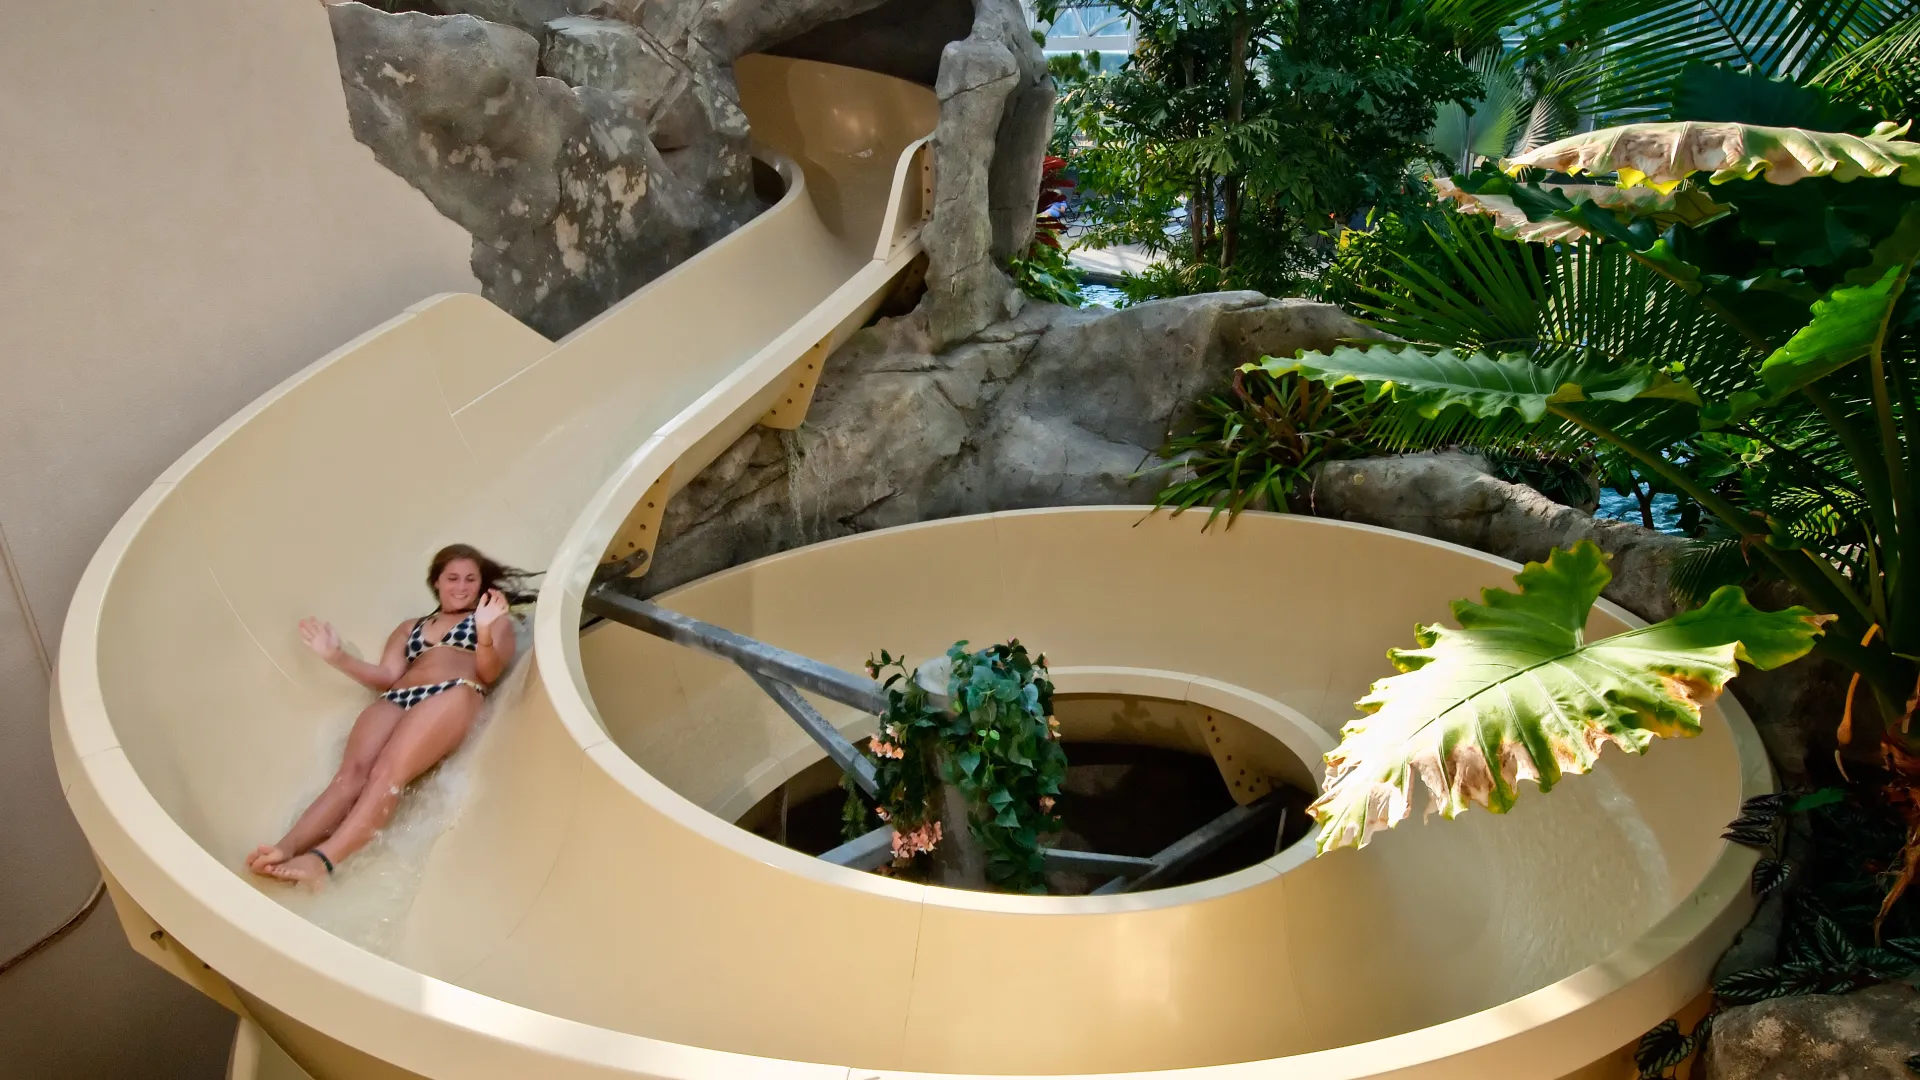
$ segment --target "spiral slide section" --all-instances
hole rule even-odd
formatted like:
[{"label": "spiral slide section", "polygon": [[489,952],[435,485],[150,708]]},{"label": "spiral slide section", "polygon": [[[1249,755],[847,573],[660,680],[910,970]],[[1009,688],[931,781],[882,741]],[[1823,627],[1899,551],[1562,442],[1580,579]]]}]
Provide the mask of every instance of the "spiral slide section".
[{"label": "spiral slide section", "polygon": [[[665,501],[753,422],[793,425],[824,354],[868,317],[916,258],[931,191],[923,147],[938,112],[926,89],[828,65],[748,57],[739,68],[744,103],[786,193],[752,223],[556,344],[472,295],[435,297],[342,347],[233,417],[159,478],[110,533],[82,582],[65,628],[52,729],[60,773],[136,948],[243,1016],[230,1070],[237,1080],[659,1077],[835,1080],[915,1074],[1046,1075],[1189,1070],[1194,1078],[1629,1077],[1621,1048],[1701,994],[1709,966],[1745,917],[1751,854],[1716,840],[1719,826],[1769,783],[1756,736],[1734,702],[1722,702],[1700,736],[1523,799],[1512,816],[1406,825],[1363,851],[1310,860],[1307,844],[1213,881],[1117,896],[1012,897],[911,884],[832,865],[762,840],[731,821],[823,754],[738,667],[615,623],[580,628],[596,569],[646,549]],[[879,647],[925,658],[957,639],[1026,641],[1049,652],[1064,697],[1132,701],[1138,738],[1182,708],[1217,712],[1264,736],[1263,767],[1308,785],[1356,699],[1415,621],[1443,618],[1447,600],[1507,580],[1512,566],[1456,547],[1359,526],[1252,513],[1225,533],[1124,507],[1002,513],[877,532],[791,552],[693,583],[660,599],[665,606],[850,670]],[[420,568],[434,548],[457,539],[549,573],[532,620],[531,647],[454,765],[467,777],[376,948],[327,930],[291,893],[245,875],[241,860],[324,776],[323,729],[355,713],[365,699],[300,647],[293,624],[321,607],[364,652],[421,602]],[[399,444],[430,448],[479,482],[388,497],[349,479],[384,471]],[[350,904],[372,876],[349,864],[330,900]],[[1615,631],[1632,617],[1602,603],[1590,630]],[[872,718],[822,707],[851,738]]]}]

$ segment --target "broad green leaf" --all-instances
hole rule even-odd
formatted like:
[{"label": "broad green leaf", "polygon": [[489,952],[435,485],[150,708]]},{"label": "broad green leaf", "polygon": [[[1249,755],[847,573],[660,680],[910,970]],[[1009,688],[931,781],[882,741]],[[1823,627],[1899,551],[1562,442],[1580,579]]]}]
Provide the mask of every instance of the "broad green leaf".
[{"label": "broad green leaf", "polygon": [[1838,287],[1813,305],[1813,318],[1761,364],[1761,376],[1769,391],[1777,395],[1805,386],[1867,355],[1884,330],[1889,306],[1898,298],[1902,267],[1892,267],[1873,285]]},{"label": "broad green leaf", "polygon": [[1617,175],[1623,188],[1645,184],[1666,192],[1697,172],[1708,172],[1711,183],[1764,176],[1769,183],[1785,185],[1810,177],[1829,177],[1844,182],[1863,177],[1898,176],[1902,184],[1920,187],[1920,144],[1891,137],[1897,132],[1866,136],[1731,123],[1678,123],[1627,124],[1574,135],[1513,158],[1504,165],[1510,173],[1529,167],[1570,174]]},{"label": "broad green leaf", "polygon": [[1476,417],[1489,418],[1511,410],[1531,422],[1543,418],[1549,405],[1589,400],[1626,401],[1644,397],[1699,402],[1691,387],[1660,370],[1609,366],[1573,358],[1541,363],[1518,354],[1491,357],[1480,351],[1463,356],[1449,349],[1429,353],[1413,347],[1376,345],[1366,348],[1341,347],[1328,354],[1305,352],[1293,360],[1265,357],[1258,366],[1275,377],[1293,372],[1331,387],[1352,383],[1363,384],[1368,402],[1386,396],[1414,407],[1423,417],[1432,417],[1453,406],[1462,406]]},{"label": "broad green leaf", "polygon": [[1582,637],[1589,610],[1611,577],[1604,554],[1589,541],[1568,550],[1555,550],[1545,563],[1529,563],[1515,578],[1519,591],[1484,589],[1481,602],[1454,601],[1457,631],[1436,624],[1417,628],[1417,648],[1388,653],[1399,674],[1377,682],[1357,706],[1366,714],[1345,726],[1341,745],[1327,756],[1327,785],[1309,810],[1321,825],[1318,851],[1366,844],[1377,829],[1394,827],[1410,813],[1412,782],[1417,775],[1443,816],[1451,818],[1477,804],[1499,814],[1514,805],[1519,780],[1534,780],[1544,793],[1565,774],[1588,773],[1608,741],[1639,754],[1657,737],[1692,736],[1700,731],[1700,712],[1736,673],[1739,660],[1767,670],[1803,656],[1828,618],[1800,608],[1761,613],[1734,586],[1717,590],[1704,605],[1663,622],[1587,644]]},{"label": "broad green leaf", "polygon": [[1673,119],[1701,122],[1728,122],[1829,131],[1847,131],[1872,127],[1874,115],[1852,103],[1835,100],[1829,93],[1788,78],[1770,77],[1756,70],[1739,70],[1731,66],[1693,62],[1685,66],[1675,87]]}]

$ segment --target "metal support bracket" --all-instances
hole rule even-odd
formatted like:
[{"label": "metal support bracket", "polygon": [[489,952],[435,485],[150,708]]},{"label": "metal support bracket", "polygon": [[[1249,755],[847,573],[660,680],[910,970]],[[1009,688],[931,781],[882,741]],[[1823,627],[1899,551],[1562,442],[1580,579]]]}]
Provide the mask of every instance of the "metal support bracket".
[{"label": "metal support bracket", "polygon": [[1258,749],[1263,737],[1252,725],[1209,708],[1192,720],[1214,760],[1236,803],[1247,806],[1270,793],[1275,785],[1272,777],[1258,764]]},{"label": "metal support bracket", "polygon": [[819,381],[822,369],[833,345],[832,338],[826,338],[809,348],[790,370],[791,380],[773,405],[758,421],[761,426],[779,430],[792,430],[800,427],[806,416]]},{"label": "metal support bracket", "polygon": [[828,756],[843,772],[853,777],[855,783],[870,796],[877,797],[879,792],[874,765],[863,755],[791,685],[746,667],[747,673]]},{"label": "metal support bracket", "polygon": [[671,466],[647,488],[621,525],[609,545],[595,574],[596,581],[608,581],[644,574],[659,539],[660,524],[668,501],[673,470]]},{"label": "metal support bracket", "polygon": [[882,826],[819,855],[820,859],[834,864],[862,870],[873,870],[890,862],[893,857],[891,842],[893,831],[890,826]]},{"label": "metal support bracket", "polygon": [[1119,875],[1121,879],[1141,878],[1155,870],[1158,866],[1152,859],[1138,857],[1053,848],[1041,848],[1044,869],[1051,871],[1063,871],[1096,874]]},{"label": "metal support bracket", "polygon": [[1278,814],[1284,827],[1284,808],[1276,796],[1268,795],[1248,805],[1235,807],[1155,854],[1151,859],[1152,869],[1134,878],[1116,877],[1094,890],[1092,895],[1104,895],[1158,888],[1200,859],[1212,853],[1249,829]]},{"label": "metal support bracket", "polygon": [[[869,679],[631,596],[606,585],[589,592],[584,605],[588,612],[737,664],[870,797],[878,794],[874,765],[801,694],[802,690],[873,715],[883,715],[887,705],[885,689]],[[1046,869],[1115,875],[1096,892],[1128,891],[1171,876],[1269,815],[1279,804],[1268,798],[1252,806],[1238,807],[1149,859],[1132,856],[1042,848]],[[859,869],[873,869],[891,860],[891,827],[882,826],[819,856],[824,860]],[[930,695],[937,706],[946,708],[945,696]]]},{"label": "metal support bracket", "polygon": [[774,678],[790,686],[874,715],[884,714],[887,699],[881,686],[869,679],[626,594],[604,586],[589,593],[583,604],[588,612],[733,662],[750,672]]}]

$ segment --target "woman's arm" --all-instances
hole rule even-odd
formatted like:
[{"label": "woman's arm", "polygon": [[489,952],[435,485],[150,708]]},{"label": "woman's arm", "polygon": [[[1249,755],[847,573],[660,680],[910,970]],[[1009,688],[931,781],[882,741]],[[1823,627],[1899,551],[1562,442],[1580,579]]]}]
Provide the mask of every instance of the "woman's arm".
[{"label": "woman's arm", "polygon": [[390,689],[406,670],[405,643],[411,624],[402,621],[390,635],[378,664],[369,663],[347,654],[342,647],[336,631],[326,622],[310,617],[299,624],[300,635],[308,646],[332,667],[372,690],[383,691]]},{"label": "woman's arm", "polygon": [[490,686],[499,678],[513,659],[515,652],[515,633],[512,620],[506,617],[509,610],[506,598],[497,590],[489,590],[476,611],[476,672],[481,682]]}]

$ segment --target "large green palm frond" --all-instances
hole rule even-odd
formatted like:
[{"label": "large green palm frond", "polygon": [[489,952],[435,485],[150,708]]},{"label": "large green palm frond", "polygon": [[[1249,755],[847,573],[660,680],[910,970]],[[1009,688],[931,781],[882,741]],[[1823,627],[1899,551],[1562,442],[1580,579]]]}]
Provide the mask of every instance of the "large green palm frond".
[{"label": "large green palm frond", "polygon": [[1915,10],[1880,33],[1830,62],[1810,79],[1811,84],[1826,89],[1837,98],[1857,104],[1895,121],[1914,119],[1920,108],[1920,10]]},{"label": "large green palm frond", "polygon": [[1513,56],[1497,50],[1487,50],[1470,66],[1482,87],[1482,95],[1469,106],[1451,101],[1438,106],[1428,142],[1459,172],[1469,172],[1481,161],[1502,159],[1517,149],[1535,108]]},{"label": "large green palm frond", "polygon": [[1869,44],[1915,12],[1915,0],[1594,0],[1577,6],[1554,30],[1559,37],[1600,43],[1608,61],[1592,87],[1591,111],[1611,123],[1670,118],[1678,78],[1689,64],[1721,65],[1772,77],[1807,78],[1845,54]]}]

